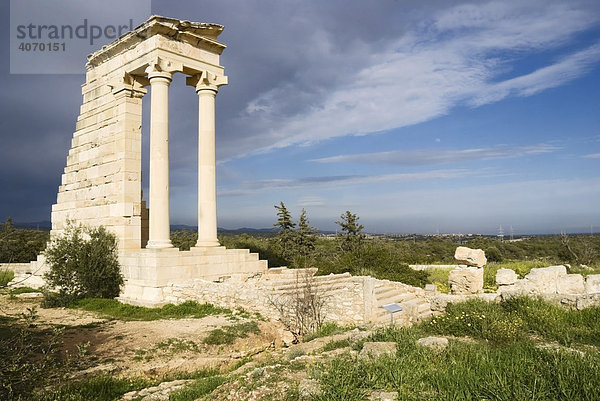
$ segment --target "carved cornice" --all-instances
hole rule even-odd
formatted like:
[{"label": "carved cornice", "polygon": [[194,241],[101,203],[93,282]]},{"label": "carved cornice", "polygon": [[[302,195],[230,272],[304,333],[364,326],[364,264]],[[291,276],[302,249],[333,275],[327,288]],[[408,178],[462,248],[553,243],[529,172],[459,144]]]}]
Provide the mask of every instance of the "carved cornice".
[{"label": "carved cornice", "polygon": [[172,39],[190,44],[195,47],[209,50],[220,55],[227,46],[217,41],[219,34],[223,31],[224,27],[218,24],[193,22],[165,17],[154,15],[149,19],[134,30],[123,35],[108,45],[102,47],[102,49],[88,56],[88,61],[85,67],[89,70],[109,59],[134,47],[143,41],[155,35],[161,35]]}]

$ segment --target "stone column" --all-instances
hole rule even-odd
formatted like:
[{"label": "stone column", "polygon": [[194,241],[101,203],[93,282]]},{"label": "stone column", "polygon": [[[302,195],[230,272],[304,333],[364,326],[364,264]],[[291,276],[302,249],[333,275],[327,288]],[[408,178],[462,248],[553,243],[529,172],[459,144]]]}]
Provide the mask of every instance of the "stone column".
[{"label": "stone column", "polygon": [[150,144],[149,171],[149,239],[146,248],[168,248],[173,247],[170,240],[169,191],[169,148],[168,144],[169,128],[169,87],[173,73],[161,70],[157,65],[152,65],[146,70],[150,82],[151,90]]},{"label": "stone column", "polygon": [[198,162],[198,236],[197,247],[212,247],[220,245],[217,236],[216,182],[215,137],[215,99],[219,86],[227,84],[227,76],[217,76],[209,72],[205,71],[200,74],[187,78],[187,84],[195,86],[199,101]]}]

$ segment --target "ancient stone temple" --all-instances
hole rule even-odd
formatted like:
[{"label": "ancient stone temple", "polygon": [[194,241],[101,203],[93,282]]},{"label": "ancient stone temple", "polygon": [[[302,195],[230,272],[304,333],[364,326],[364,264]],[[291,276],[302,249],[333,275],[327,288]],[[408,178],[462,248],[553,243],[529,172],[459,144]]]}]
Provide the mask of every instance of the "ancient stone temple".
[{"label": "ancient stone temple", "polygon": [[[88,57],[86,81],[82,86],[83,100],[56,203],[52,207],[52,235],[60,234],[69,219],[88,225],[103,225],[116,234],[119,241],[119,255],[126,283],[122,296],[125,301],[144,304],[159,304],[164,302],[163,288],[169,283],[188,282],[193,279],[218,280],[231,275],[266,271],[268,264],[246,250],[228,250],[221,246],[217,238],[215,155],[215,100],[219,87],[228,83],[218,59],[226,46],[217,40],[223,29],[221,25],[191,22],[157,16],[153,16],[143,24]],[[186,83],[198,94],[198,243],[189,251],[181,251],[171,245],[169,209],[169,87],[174,75],[179,73],[186,75]],[[150,95],[149,209],[142,200],[141,162],[142,158],[142,99]]]},{"label": "ancient stone temple", "polygon": [[[315,276],[317,269],[268,268],[267,263],[247,250],[225,249],[217,239],[215,159],[215,100],[219,87],[228,83],[218,59],[225,46],[217,40],[224,27],[214,24],[196,23],[154,15],[143,24],[90,56],[87,65],[86,81],[82,86],[83,100],[56,203],[52,207],[52,235],[61,235],[69,220],[92,226],[102,225],[116,234],[119,241],[119,258],[125,281],[120,298],[124,302],[151,306],[195,300],[232,308],[243,307],[274,319],[281,318],[281,310],[274,305],[292,305],[289,309],[293,315],[296,299],[309,290],[327,300],[319,314],[327,320],[345,324],[377,323],[386,325],[390,320],[389,312],[382,307],[397,302],[404,310],[393,319],[398,323],[407,324],[427,318],[433,314],[431,300],[437,292],[365,276],[354,277],[347,273]],[[177,73],[186,75],[186,83],[198,94],[198,242],[190,251],[175,249],[170,240],[169,191],[169,86]],[[149,209],[142,200],[142,98],[150,96],[149,200]],[[41,254],[37,260],[28,264],[7,266],[16,273],[15,285],[40,286],[44,284],[43,274],[47,267]]]}]

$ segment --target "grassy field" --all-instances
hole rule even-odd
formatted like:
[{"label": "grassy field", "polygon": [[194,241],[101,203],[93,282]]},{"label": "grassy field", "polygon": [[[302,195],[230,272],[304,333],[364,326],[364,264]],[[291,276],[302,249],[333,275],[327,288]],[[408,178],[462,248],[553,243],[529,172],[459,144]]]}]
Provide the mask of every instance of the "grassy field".
[{"label": "grassy field", "polygon": [[[117,375],[93,374],[78,380],[57,380],[61,385],[55,386],[39,372],[47,372],[57,379],[68,373],[68,368],[60,359],[56,346],[57,333],[50,329],[32,332],[26,319],[20,324],[13,318],[0,319],[0,337],[4,357],[0,359],[4,386],[16,374],[29,380],[19,385],[36,387],[36,383],[45,383],[45,390],[29,392],[26,399],[41,401],[57,400],[90,401],[118,400],[124,393],[176,379],[193,379],[186,387],[170,394],[170,400],[180,401],[225,399],[227,394],[236,389],[241,390],[240,400],[250,399],[280,401],[367,400],[374,390],[397,391],[399,400],[494,400],[498,401],[553,400],[598,400],[600,381],[600,306],[579,311],[566,309],[537,299],[515,298],[497,303],[474,300],[448,305],[446,313],[410,327],[383,327],[371,333],[367,339],[351,340],[352,328],[329,323],[303,341],[321,341],[316,348],[292,348],[288,353],[273,349],[257,357],[242,358],[222,369],[204,369],[191,373],[153,377],[125,378]],[[78,302],[77,308],[98,312],[113,319],[132,320],[174,319],[230,312],[207,305],[193,303],[159,308],[120,307],[110,301],[91,299]],[[236,323],[209,331],[203,343],[218,347],[258,331],[257,321]],[[398,348],[395,354],[372,359],[361,359],[356,356],[366,341],[393,341]],[[175,338],[157,343],[157,348],[174,356],[188,352],[200,352],[200,344]],[[449,337],[449,346],[441,351],[417,345],[417,339],[432,335]],[[309,378],[319,385],[309,395],[299,390],[299,377]]]},{"label": "grassy field", "polygon": [[171,304],[167,304],[160,308],[150,308],[125,304],[113,299],[89,298],[77,301],[70,307],[98,313],[103,317],[120,320],[140,320],[149,321],[162,319],[185,318],[201,318],[209,315],[226,314],[231,314],[231,310],[224,308],[217,307],[209,303],[201,304],[194,301],[187,301],[177,305]]},{"label": "grassy field", "polygon": [[[497,304],[480,301],[471,301],[450,306],[446,314],[412,328],[386,328],[374,334],[370,340],[396,342],[398,347],[396,355],[365,361],[347,354],[322,365],[321,392],[315,395],[314,400],[364,400],[372,390],[379,389],[398,392],[400,400],[590,400],[598,400],[600,381],[600,307],[592,308],[582,311],[571,311],[537,300],[519,298]],[[417,338],[432,334],[452,336],[449,347],[440,352],[416,345]]]}]

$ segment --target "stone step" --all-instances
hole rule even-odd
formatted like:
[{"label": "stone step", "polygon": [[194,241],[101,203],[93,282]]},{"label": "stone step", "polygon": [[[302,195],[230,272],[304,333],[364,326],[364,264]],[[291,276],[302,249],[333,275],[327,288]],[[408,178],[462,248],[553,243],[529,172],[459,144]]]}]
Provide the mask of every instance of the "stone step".
[{"label": "stone step", "polygon": [[[282,287],[302,285],[305,279],[304,277],[297,278],[295,275],[287,278],[279,275],[271,277],[268,275],[263,276],[274,284],[272,286]],[[310,279],[312,284],[315,285],[320,286],[329,284],[346,283],[351,276],[344,274],[345,275],[323,276],[314,276]]]},{"label": "stone step", "polygon": [[390,287],[382,287],[384,286],[377,288],[374,289],[374,294],[378,299],[387,298],[392,294],[392,295],[397,293],[398,291],[397,289]]},{"label": "stone step", "polygon": [[[347,283],[343,282],[336,283],[315,283],[312,288],[316,291],[322,292],[331,293],[342,290],[347,290]],[[284,293],[294,293],[295,291],[302,290],[302,286],[295,283],[282,285],[275,283],[270,282],[269,285],[273,290],[273,293],[280,295]]]},{"label": "stone step", "polygon": [[407,302],[417,298],[414,294],[410,293],[400,293],[396,292],[394,293],[388,294],[388,296],[384,298],[377,297],[377,304],[383,305],[386,304],[395,303],[399,304]]},{"label": "stone step", "polygon": [[[405,302],[396,302],[403,307],[403,311],[394,314],[394,319],[411,319],[418,321],[425,319],[433,315],[429,303],[425,300],[418,298],[413,298]],[[378,322],[386,322],[390,320],[389,312],[381,307],[381,306],[386,304],[382,302],[375,312],[376,320]]]}]

